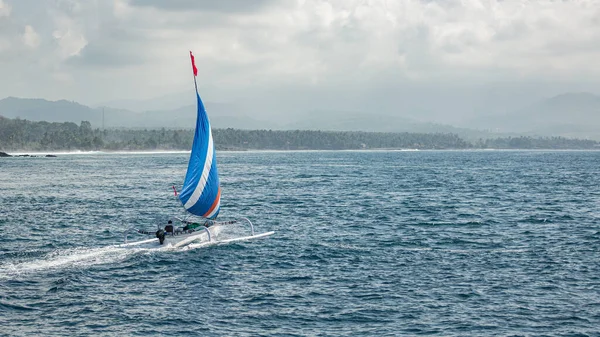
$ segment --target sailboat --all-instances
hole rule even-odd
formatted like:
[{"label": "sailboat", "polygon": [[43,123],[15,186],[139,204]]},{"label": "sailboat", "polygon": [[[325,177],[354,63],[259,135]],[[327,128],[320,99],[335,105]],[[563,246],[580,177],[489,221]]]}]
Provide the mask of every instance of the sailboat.
[{"label": "sailboat", "polygon": [[[189,248],[195,248],[206,244],[223,243],[264,237],[274,234],[274,232],[256,234],[252,222],[246,218],[230,221],[216,221],[221,205],[221,192],[215,147],[211,127],[207,113],[198,91],[196,79],[198,72],[192,52],[190,50],[190,56],[194,77],[197,105],[197,118],[194,137],[187,170],[180,194],[173,185],[175,193],[187,214],[185,218],[173,217],[178,221],[186,225],[177,228],[170,220],[163,230],[160,226],[156,232],[139,230],[135,228],[131,228],[125,231],[125,245],[129,246],[156,243],[174,248],[184,247]],[[215,238],[223,226],[241,222],[248,223],[250,227],[251,235],[219,241]],[[155,235],[153,239],[127,243],[127,236],[133,232]],[[191,215],[200,219],[196,221],[188,220]]]}]

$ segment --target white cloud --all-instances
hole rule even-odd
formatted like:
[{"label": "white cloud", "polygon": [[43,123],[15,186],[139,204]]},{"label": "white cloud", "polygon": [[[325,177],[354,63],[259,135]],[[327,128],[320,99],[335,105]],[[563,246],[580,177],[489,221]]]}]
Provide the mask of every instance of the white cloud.
[{"label": "white cloud", "polygon": [[32,48],[36,48],[40,45],[40,40],[39,36],[33,27],[29,25],[26,25],[25,28],[22,39],[23,39],[23,43],[28,47]]},{"label": "white cloud", "polygon": [[5,1],[1,0],[0,1],[0,17],[6,17],[10,16],[11,10],[11,6],[3,2]]},{"label": "white cloud", "polygon": [[53,19],[54,29],[52,32],[52,36],[55,40],[59,48],[57,51],[61,59],[66,59],[72,56],[78,55],[82,49],[86,46],[87,42],[81,24],[79,24],[77,19],[74,19],[66,13],[58,11],[53,11],[52,17]]}]

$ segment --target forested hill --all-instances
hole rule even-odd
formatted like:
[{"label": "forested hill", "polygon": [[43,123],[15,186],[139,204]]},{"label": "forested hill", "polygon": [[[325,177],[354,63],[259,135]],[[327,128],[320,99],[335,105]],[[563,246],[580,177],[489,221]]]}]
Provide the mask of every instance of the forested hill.
[{"label": "forested hill", "polygon": [[[600,143],[590,140],[568,139],[560,137],[544,138],[520,137],[488,139],[471,143],[454,134],[349,132],[312,131],[293,130],[289,131],[219,129],[215,129],[212,134],[218,150],[244,150],[248,149],[281,150],[337,150],[360,149],[459,149],[482,148],[521,149],[600,149]],[[61,123],[35,122],[18,119],[9,119],[0,116],[0,151],[23,151],[106,150],[189,150],[193,139],[193,130],[154,129],[150,130],[116,129],[101,130],[92,128],[90,123],[85,121],[78,125],[74,123]]]}]

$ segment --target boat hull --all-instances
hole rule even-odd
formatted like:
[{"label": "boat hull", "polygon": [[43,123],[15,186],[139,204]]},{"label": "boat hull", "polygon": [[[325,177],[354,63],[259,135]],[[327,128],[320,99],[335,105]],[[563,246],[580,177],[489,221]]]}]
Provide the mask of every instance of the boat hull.
[{"label": "boat hull", "polygon": [[157,237],[150,239],[132,242],[127,242],[117,246],[120,247],[137,247],[144,248],[167,247],[180,247],[198,241],[208,241],[222,230],[220,225],[218,226],[212,226],[201,231],[197,231],[190,233],[174,234],[166,233],[164,243],[161,245]]},{"label": "boat hull", "polygon": [[207,247],[212,245],[232,243],[242,241],[247,241],[255,239],[264,238],[273,235],[274,231],[256,234],[252,233],[252,235],[221,240],[216,239],[216,237],[221,230],[221,226],[213,226],[201,232],[196,232],[188,234],[169,236],[165,236],[165,242],[161,245],[158,239],[156,238],[121,244],[116,247],[129,248],[156,249],[165,250],[179,249],[186,250]]}]

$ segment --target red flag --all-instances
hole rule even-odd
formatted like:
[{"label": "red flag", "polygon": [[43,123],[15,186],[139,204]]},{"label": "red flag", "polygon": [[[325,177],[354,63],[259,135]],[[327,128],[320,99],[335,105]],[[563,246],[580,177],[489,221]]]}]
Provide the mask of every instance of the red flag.
[{"label": "red flag", "polygon": [[194,76],[197,76],[198,71],[196,66],[195,63],[195,59],[191,51],[190,52],[190,56],[193,70]]}]

